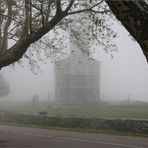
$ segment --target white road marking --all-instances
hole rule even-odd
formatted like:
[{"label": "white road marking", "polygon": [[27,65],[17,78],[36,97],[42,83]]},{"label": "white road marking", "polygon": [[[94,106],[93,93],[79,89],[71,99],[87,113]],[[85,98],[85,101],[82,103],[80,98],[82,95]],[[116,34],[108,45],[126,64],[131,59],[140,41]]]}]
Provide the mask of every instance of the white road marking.
[{"label": "white road marking", "polygon": [[52,136],[39,134],[25,133],[18,133],[17,131],[17,134],[19,134],[31,136],[41,137],[48,138],[54,138],[64,140],[71,141],[69,140],[74,141],[83,142],[92,143],[101,144],[108,145],[117,146],[129,148],[144,148],[140,146],[130,145],[122,144],[118,143],[114,143],[101,141],[91,140],[84,139],[70,138],[66,137]]},{"label": "white road marking", "polygon": [[70,138],[62,137],[58,137],[58,139],[69,140],[83,142],[93,143],[100,144],[108,145],[117,146],[131,148],[144,148],[142,147],[131,145],[126,145],[117,143],[113,143],[100,141],[91,140],[83,139]]}]

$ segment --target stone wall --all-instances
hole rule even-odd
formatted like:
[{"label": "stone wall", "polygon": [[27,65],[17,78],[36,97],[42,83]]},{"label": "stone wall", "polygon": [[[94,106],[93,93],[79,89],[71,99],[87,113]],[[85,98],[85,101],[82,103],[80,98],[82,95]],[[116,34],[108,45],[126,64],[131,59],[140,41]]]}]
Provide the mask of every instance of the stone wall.
[{"label": "stone wall", "polygon": [[144,134],[148,134],[148,120],[142,120],[124,119],[106,119],[88,118],[73,118],[75,117],[70,118],[58,117],[53,117],[37,115],[16,114],[15,114],[0,114],[0,122],[7,123],[27,124],[29,124],[38,125],[54,127],[74,128],[84,128],[99,130],[112,130],[122,132],[126,132]]}]

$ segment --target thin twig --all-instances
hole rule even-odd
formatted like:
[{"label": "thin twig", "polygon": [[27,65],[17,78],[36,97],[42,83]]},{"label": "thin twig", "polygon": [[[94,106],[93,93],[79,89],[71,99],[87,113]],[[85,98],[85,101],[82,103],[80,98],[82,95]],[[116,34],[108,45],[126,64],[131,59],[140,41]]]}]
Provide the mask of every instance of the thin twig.
[{"label": "thin twig", "polygon": [[[97,3],[89,8],[81,10],[70,12],[69,11],[68,15],[71,15],[79,13],[87,12],[88,11],[95,12],[95,10],[93,10],[93,8],[99,5],[104,1],[102,0],[98,3]],[[104,11],[98,11],[98,14],[100,12],[101,13]],[[96,12],[97,14],[97,11]]]}]

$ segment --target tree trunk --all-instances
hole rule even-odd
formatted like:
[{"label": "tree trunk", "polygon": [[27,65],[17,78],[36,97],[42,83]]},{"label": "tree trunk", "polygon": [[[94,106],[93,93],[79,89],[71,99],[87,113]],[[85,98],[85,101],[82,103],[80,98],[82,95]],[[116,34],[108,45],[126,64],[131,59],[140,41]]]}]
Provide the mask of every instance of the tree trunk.
[{"label": "tree trunk", "polygon": [[118,20],[120,20],[123,25],[127,30],[134,38],[139,44],[140,45],[148,63],[148,4],[143,0],[123,0],[118,1],[112,0],[106,0],[107,3],[114,14]]},{"label": "tree trunk", "polygon": [[[74,2],[74,0],[71,0],[68,5],[66,9],[63,12],[61,5],[61,0],[57,0],[55,1],[56,5],[56,12],[55,16],[53,16],[48,22],[48,20],[46,17],[47,22],[35,31],[33,33],[29,27],[31,27],[30,20],[31,12],[29,12],[31,9],[29,9],[28,4],[29,1],[25,1],[26,3],[26,10],[28,10],[28,9],[30,10],[26,12],[26,19],[25,24],[23,27],[25,26],[25,28],[22,35],[18,41],[11,47],[8,49],[4,50],[4,52],[0,52],[0,69],[13,63],[17,61],[22,58],[22,57],[27,50],[31,44],[37,41],[42,37],[56,26],[62,19],[68,15],[68,12],[72,6]],[[10,25],[8,24],[7,26],[9,27]],[[0,23],[1,25],[1,20],[0,19]],[[1,29],[1,26],[0,27]]]}]

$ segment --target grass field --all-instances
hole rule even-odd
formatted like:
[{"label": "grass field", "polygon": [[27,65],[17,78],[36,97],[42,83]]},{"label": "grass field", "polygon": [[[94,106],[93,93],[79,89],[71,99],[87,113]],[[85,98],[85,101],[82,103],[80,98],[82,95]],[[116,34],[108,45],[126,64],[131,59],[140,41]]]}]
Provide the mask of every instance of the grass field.
[{"label": "grass field", "polygon": [[43,101],[45,102],[40,102],[34,108],[31,102],[29,104],[29,102],[13,104],[6,104],[4,105],[0,104],[0,111],[7,112],[21,113],[32,114],[38,114],[39,111],[45,111],[47,112],[49,116],[54,116],[73,117],[88,117],[107,118],[123,118],[142,119],[148,119],[148,103],[144,103],[138,102],[127,104],[121,104],[115,105],[107,103],[97,104],[83,104],[85,105],[79,104],[70,104],[64,105],[53,102],[47,102]]}]

